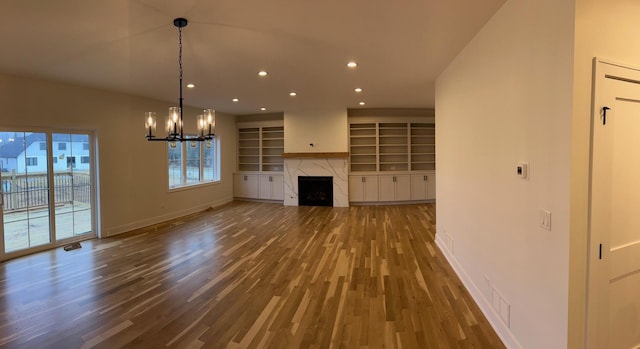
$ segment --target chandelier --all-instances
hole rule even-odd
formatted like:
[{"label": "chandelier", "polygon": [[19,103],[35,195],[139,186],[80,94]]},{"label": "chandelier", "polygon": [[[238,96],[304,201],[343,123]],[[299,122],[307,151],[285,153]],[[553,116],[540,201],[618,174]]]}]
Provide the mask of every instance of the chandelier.
[{"label": "chandelier", "polygon": [[145,112],[145,128],[147,132],[146,137],[149,141],[163,141],[170,142],[175,147],[175,142],[192,141],[207,141],[208,146],[213,138],[215,130],[215,111],[212,109],[204,109],[202,114],[196,116],[198,134],[194,136],[185,136],[183,128],[183,79],[182,56],[182,28],[189,24],[186,18],[176,18],[173,22],[174,26],[178,28],[179,36],[179,54],[178,58],[179,68],[179,107],[170,107],[169,112],[165,120],[165,125],[166,137],[159,137],[155,135],[157,121],[155,112]]}]

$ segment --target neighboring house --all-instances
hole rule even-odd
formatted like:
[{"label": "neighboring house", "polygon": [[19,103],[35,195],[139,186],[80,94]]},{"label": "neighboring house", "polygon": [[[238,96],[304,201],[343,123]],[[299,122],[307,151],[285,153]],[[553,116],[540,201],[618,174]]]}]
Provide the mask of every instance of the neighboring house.
[{"label": "neighboring house", "polygon": [[[0,148],[0,162],[3,172],[9,172],[14,171],[18,173],[33,172],[47,172],[47,151],[46,134],[42,133],[30,133],[23,137],[16,137],[11,141],[3,142]],[[83,135],[53,134],[52,162],[54,171],[77,170],[82,171],[89,170],[90,164],[90,149],[87,137]]]}]

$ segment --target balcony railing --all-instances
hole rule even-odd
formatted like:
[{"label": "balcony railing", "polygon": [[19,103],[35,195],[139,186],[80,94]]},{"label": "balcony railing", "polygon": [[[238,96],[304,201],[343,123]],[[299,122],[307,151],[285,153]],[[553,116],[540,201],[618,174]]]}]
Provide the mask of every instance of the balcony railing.
[{"label": "balcony railing", "polygon": [[[49,205],[49,197],[50,193],[47,172],[41,173],[18,174],[3,172],[1,176],[2,193],[4,194],[4,211],[20,210],[29,208],[46,207]],[[89,172],[75,171],[60,171],[54,173],[54,192],[55,204],[74,203],[72,202],[91,204],[91,180]]]}]

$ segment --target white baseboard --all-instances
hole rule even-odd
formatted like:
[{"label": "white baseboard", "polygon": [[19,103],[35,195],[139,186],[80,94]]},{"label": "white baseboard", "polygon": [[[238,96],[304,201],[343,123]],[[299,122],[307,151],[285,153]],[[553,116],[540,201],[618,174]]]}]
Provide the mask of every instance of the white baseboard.
[{"label": "white baseboard", "polygon": [[469,277],[453,255],[451,255],[445,246],[446,246],[440,235],[436,233],[436,244],[466,288],[482,312],[507,348],[522,349],[523,347],[508,328],[504,324],[497,313],[493,309],[491,304],[473,281]]},{"label": "white baseboard", "polygon": [[123,225],[102,229],[102,233],[100,237],[101,238],[109,237],[156,224],[157,224],[174,219],[202,211],[212,207],[217,207],[233,201],[233,197],[230,197],[205,204],[185,209],[146,219]]}]

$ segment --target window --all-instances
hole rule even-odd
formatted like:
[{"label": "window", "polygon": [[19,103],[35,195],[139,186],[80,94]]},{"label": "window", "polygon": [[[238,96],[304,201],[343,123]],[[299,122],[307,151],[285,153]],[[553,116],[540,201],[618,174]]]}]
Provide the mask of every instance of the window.
[{"label": "window", "polygon": [[26,160],[26,165],[29,166],[37,166],[38,164],[37,157],[27,157]]},{"label": "window", "polygon": [[89,143],[83,143],[83,149],[84,151],[88,151],[89,149]]},{"label": "window", "polygon": [[67,164],[67,168],[71,169],[75,169],[76,167],[76,158],[75,156],[73,157],[68,157],[66,158]]},{"label": "window", "polygon": [[168,143],[168,163],[169,185],[170,188],[213,182],[219,180],[219,143],[217,137],[210,141],[200,142],[195,141]]},{"label": "window", "polygon": [[40,150],[47,150],[47,147],[46,142],[40,142],[39,147]]},{"label": "window", "polygon": [[53,164],[57,164],[58,157],[57,156],[53,156]]},{"label": "window", "polygon": [[81,159],[81,164],[89,164],[90,162],[90,157],[88,156],[82,156]]},{"label": "window", "polygon": [[58,150],[66,150],[67,148],[67,144],[63,142],[59,142],[61,143],[58,143]]}]

